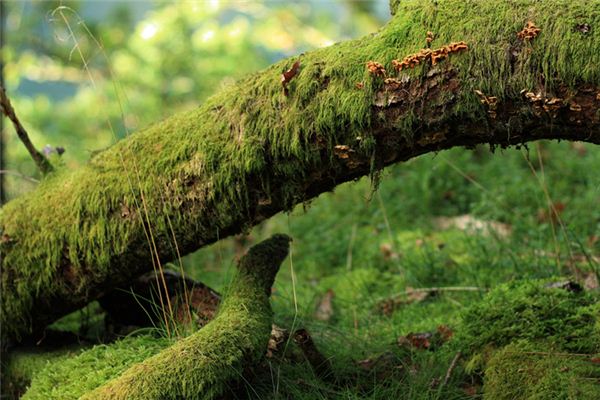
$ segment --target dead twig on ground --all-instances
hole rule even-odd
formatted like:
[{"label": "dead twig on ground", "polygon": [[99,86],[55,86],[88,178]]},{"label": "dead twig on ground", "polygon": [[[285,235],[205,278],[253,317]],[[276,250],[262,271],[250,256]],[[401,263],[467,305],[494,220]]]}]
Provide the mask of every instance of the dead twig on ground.
[{"label": "dead twig on ground", "polygon": [[457,352],[450,365],[447,371],[443,382],[440,388],[442,388],[447,385],[451,377],[451,375],[453,371],[456,367],[458,361],[461,356],[461,351]]}]

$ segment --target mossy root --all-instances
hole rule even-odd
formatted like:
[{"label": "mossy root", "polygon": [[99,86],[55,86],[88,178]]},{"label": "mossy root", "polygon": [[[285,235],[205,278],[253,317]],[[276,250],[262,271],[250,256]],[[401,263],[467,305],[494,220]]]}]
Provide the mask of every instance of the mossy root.
[{"label": "mossy root", "polygon": [[110,381],[82,397],[82,399],[211,399],[223,392],[227,385],[240,377],[244,367],[256,361],[264,354],[271,330],[272,318],[272,311],[269,300],[270,290],[280,265],[288,253],[290,237],[284,235],[277,235],[251,248],[239,262],[238,271],[226,295],[216,318],[196,333],[175,343],[170,347],[125,371],[121,376]]}]

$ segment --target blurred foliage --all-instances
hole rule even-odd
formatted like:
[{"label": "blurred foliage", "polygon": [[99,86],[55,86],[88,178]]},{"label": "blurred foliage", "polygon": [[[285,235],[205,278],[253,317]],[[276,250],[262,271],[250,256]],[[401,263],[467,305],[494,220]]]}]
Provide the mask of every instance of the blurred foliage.
[{"label": "blurred foliage", "polygon": [[[119,138],[173,113],[194,108],[221,86],[233,83],[237,78],[265,67],[279,59],[374,31],[387,19],[387,0],[367,1],[239,2],[214,0],[193,2],[158,1],[154,2],[46,1],[6,2],[5,25],[5,45],[2,50],[7,91],[20,118],[28,130],[34,143],[40,148],[47,144],[65,147],[64,161],[67,167],[74,168],[86,160],[92,152],[105,148]],[[5,124],[3,135],[7,156],[5,168],[36,178],[38,172],[9,124]],[[6,176],[6,187],[9,199],[32,189],[32,183],[14,176]]]}]

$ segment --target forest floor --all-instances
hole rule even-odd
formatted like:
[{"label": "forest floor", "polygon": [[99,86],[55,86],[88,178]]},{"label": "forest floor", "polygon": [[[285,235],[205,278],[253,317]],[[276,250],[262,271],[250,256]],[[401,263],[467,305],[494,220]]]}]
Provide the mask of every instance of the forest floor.
[{"label": "forest floor", "polygon": [[[290,332],[305,328],[328,365],[324,372],[314,367],[290,340],[229,395],[234,398],[277,399],[380,399],[555,398],[600,399],[600,313],[598,287],[600,255],[600,152],[592,145],[541,142],[522,149],[498,150],[493,155],[486,147],[468,151],[457,149],[416,159],[383,172],[377,192],[368,179],[344,185],[312,202],[263,223],[244,237],[226,239],[182,259],[187,275],[220,291],[225,288],[244,249],[276,232],[293,236],[292,251],[280,270],[271,295],[276,325]],[[582,293],[562,284],[567,281],[579,282]]]}]

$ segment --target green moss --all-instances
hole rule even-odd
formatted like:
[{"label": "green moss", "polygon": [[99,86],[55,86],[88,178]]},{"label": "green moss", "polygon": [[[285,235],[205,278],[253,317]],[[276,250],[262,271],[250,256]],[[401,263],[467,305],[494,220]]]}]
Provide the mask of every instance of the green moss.
[{"label": "green moss", "polygon": [[535,342],[519,341],[506,346],[495,353],[489,361],[485,372],[484,387],[484,399],[503,400],[521,399],[536,400],[554,400],[561,399],[592,400],[600,398],[600,365],[592,362],[590,357],[556,351],[553,343],[543,341]]},{"label": "green moss", "polygon": [[[383,63],[391,72],[391,61],[422,49],[428,29],[436,33],[435,46],[466,40],[471,50],[443,61],[455,67],[463,83],[454,107],[439,119],[482,119],[486,115],[472,89],[504,99],[517,96],[522,89],[536,90],[542,76],[548,89],[561,84],[600,83],[600,28],[584,34],[574,29],[576,22],[600,26],[599,1],[531,0],[482,2],[457,0],[435,1],[404,1],[398,3],[395,17],[377,33],[358,40],[345,42],[301,55],[301,72],[289,83],[289,96],[284,96],[279,76],[296,60],[284,60],[221,91],[197,109],[170,118],[127,138],[95,156],[85,167],[73,172],[57,171],[43,181],[36,191],[5,205],[0,213],[3,298],[2,303],[3,337],[18,337],[31,332],[33,322],[57,310],[45,300],[72,298],[74,308],[87,303],[90,287],[122,275],[124,281],[147,268],[153,258],[147,252],[126,256],[131,248],[146,249],[151,241],[164,261],[176,257],[170,227],[174,226],[179,248],[188,251],[219,238],[219,231],[234,226],[243,231],[243,221],[259,199],[251,198],[256,191],[278,198],[287,209],[302,201],[307,171],[326,170],[334,158],[333,145],[346,144],[356,149],[357,155],[373,160],[373,148],[370,130],[374,90],[381,85],[381,79],[370,77],[364,66],[369,59]],[[516,33],[531,19],[543,30],[512,64],[506,55],[516,42]],[[390,125],[410,142],[417,121],[411,111],[420,104],[413,104]],[[406,73],[416,80],[424,71],[420,69]],[[364,82],[363,90],[355,88],[357,82]],[[316,143],[326,143],[325,153]],[[67,261],[73,266],[67,270],[63,267]]]},{"label": "green moss", "polygon": [[585,399],[598,398],[600,369],[589,360],[600,352],[600,305],[598,294],[583,291],[577,292],[548,285],[562,281],[557,279],[519,281],[501,285],[494,289],[479,302],[469,307],[462,315],[462,321],[450,346],[449,351],[461,351],[466,360],[465,369],[468,374],[484,374],[486,399]]},{"label": "green moss", "polygon": [[77,399],[87,392],[96,388],[105,382],[118,376],[136,362],[140,362],[167,347],[172,341],[165,338],[161,338],[150,335],[128,337],[108,345],[98,345],[75,356],[60,359],[50,363],[33,377],[29,388],[22,399]]},{"label": "green moss", "polygon": [[546,284],[553,281],[532,280],[501,285],[493,290],[481,301],[469,307],[462,317],[462,323],[456,340],[463,352],[474,354],[487,350],[500,348],[517,340],[544,340],[559,351],[590,354],[600,351],[600,304],[597,296],[587,292],[574,292],[559,288],[547,288]]},{"label": "green moss", "polygon": [[11,398],[19,398],[29,386],[33,378],[42,370],[48,366],[58,362],[72,357],[84,349],[80,346],[72,346],[55,350],[51,350],[38,348],[30,348],[18,349],[3,357],[2,364],[2,387],[1,394]]},{"label": "green moss", "polygon": [[80,355],[49,366],[36,376],[23,399],[148,399],[193,398],[210,399],[222,392],[232,380],[239,379],[244,368],[263,356],[271,332],[272,314],[269,298],[272,284],[281,263],[287,255],[290,238],[284,235],[277,235],[255,246],[240,260],[238,271],[225,295],[217,316],[202,329],[179,341],[148,336],[130,337],[109,345],[96,346]]}]

